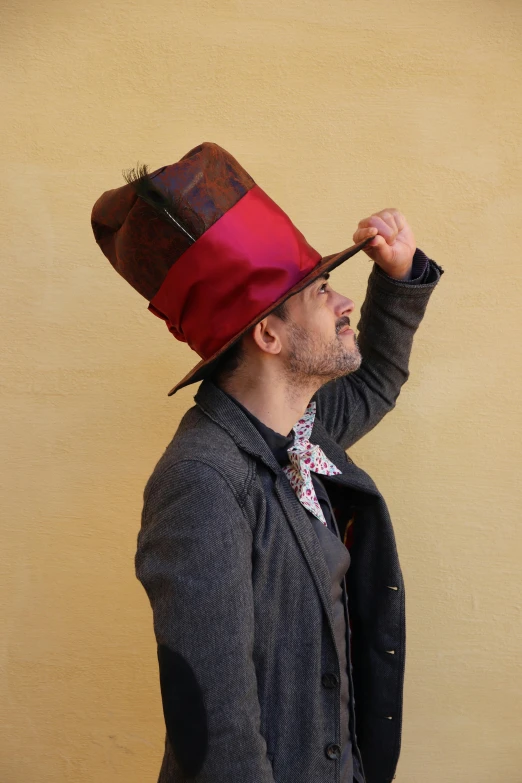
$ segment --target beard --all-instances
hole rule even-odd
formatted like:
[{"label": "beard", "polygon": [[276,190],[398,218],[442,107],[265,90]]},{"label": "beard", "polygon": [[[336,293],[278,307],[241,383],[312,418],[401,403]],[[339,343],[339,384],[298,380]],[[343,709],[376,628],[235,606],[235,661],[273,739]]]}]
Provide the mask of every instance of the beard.
[{"label": "beard", "polygon": [[[313,335],[306,329],[292,322],[288,326],[289,343],[286,370],[288,380],[293,384],[305,384],[316,381],[323,385],[329,381],[346,375],[357,370],[362,362],[362,357],[354,334],[352,343],[346,338],[338,335],[328,341]],[[341,329],[347,324],[343,323]]]}]

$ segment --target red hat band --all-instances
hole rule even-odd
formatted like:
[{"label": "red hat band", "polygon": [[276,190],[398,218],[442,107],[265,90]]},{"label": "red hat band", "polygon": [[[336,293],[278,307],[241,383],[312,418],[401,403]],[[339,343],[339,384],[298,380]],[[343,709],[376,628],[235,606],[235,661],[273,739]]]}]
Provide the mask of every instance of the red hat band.
[{"label": "red hat band", "polygon": [[185,342],[204,359],[208,359],[227,345],[247,326],[309,273],[321,259],[321,255],[311,247],[281,208],[259,186],[255,185],[248,192],[183,253],[171,267],[160,288],[151,301],[148,309],[166,322],[170,332],[178,339]]}]

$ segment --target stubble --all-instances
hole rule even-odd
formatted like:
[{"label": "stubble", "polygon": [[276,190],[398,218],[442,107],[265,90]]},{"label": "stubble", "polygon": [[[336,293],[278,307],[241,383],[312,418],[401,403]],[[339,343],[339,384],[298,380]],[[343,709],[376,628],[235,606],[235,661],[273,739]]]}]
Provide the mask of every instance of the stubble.
[{"label": "stubble", "polygon": [[[292,384],[304,385],[317,380],[322,385],[330,380],[346,375],[357,370],[360,366],[362,358],[355,336],[351,338],[336,335],[329,341],[325,341],[314,336],[306,329],[292,322],[288,327],[289,339],[289,346],[286,372],[288,381]],[[346,325],[342,324],[340,328]]]}]

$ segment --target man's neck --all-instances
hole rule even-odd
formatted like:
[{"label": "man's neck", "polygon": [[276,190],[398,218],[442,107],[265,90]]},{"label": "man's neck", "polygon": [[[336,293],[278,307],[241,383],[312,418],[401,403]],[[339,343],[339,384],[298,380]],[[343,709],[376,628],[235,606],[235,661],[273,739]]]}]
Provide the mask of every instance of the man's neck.
[{"label": "man's neck", "polygon": [[305,413],[311,398],[315,392],[311,390],[293,390],[268,388],[261,386],[247,389],[232,385],[224,384],[221,388],[237,400],[249,411],[268,427],[278,433],[286,436],[290,434],[293,427]]}]

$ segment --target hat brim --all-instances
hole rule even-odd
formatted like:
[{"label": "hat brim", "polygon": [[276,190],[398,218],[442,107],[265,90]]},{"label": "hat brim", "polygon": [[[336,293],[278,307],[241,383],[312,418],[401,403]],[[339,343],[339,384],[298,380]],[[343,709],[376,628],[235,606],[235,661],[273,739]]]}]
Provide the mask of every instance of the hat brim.
[{"label": "hat brim", "polygon": [[292,296],[305,288],[324,273],[332,270],[364,248],[373,238],[369,236],[366,240],[336,254],[324,257],[319,262],[310,272],[262,313],[258,315],[231,340],[212,356],[206,360],[202,360],[190,370],[188,374],[167,393],[169,397],[181,388],[209,377],[217,367],[224,353],[256,324],[270,313],[277,307]]}]

